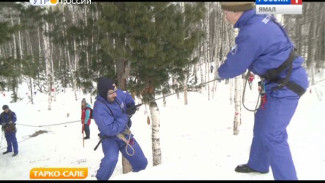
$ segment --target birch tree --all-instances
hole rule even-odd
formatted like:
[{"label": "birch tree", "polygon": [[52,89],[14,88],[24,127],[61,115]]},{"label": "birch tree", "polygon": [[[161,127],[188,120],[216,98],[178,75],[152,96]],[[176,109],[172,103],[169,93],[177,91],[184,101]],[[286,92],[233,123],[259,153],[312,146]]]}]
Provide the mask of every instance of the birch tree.
[{"label": "birch tree", "polygon": [[234,135],[238,135],[239,133],[239,126],[241,123],[241,103],[240,88],[241,76],[237,76],[235,79],[235,99],[234,97],[235,103],[235,111],[234,118],[233,129],[233,133]]},{"label": "birch tree", "polygon": [[[50,45],[50,41],[49,38],[46,34],[49,30],[49,26],[47,22],[45,21],[44,20],[44,25],[42,37],[43,37],[43,41],[44,49],[43,48],[44,59],[46,71],[47,83],[48,101],[48,110],[51,110],[52,98],[52,89],[53,79],[53,75],[51,67]],[[47,8],[45,11],[45,14],[47,14],[48,10]]]}]

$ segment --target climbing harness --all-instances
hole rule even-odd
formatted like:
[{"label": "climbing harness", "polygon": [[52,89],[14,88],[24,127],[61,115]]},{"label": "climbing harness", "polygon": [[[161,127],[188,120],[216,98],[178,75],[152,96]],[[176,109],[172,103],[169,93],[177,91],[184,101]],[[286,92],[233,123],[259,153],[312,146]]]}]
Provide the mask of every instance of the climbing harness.
[{"label": "climbing harness", "polygon": [[[292,72],[293,62],[296,57],[295,52],[296,51],[292,50],[288,59],[282,64],[277,68],[269,70],[263,75],[261,76],[260,77],[268,81],[268,83],[269,83],[273,82],[278,84],[279,85],[271,89],[274,91],[281,89],[284,87],[286,87],[294,92],[300,97],[305,93],[305,89],[299,85],[294,82],[290,81],[289,82]],[[287,67],[288,69],[288,71],[285,78],[280,78],[278,77]]]},{"label": "climbing harness", "polygon": [[[124,142],[125,142],[126,146],[125,148],[126,154],[130,156],[134,156],[135,152],[135,149],[131,146],[134,145],[134,139],[130,138],[132,137],[132,134],[130,130],[127,125],[127,127],[126,130],[123,132],[116,135],[118,138]],[[100,140],[97,144],[94,149],[95,152],[104,139],[108,138],[112,138],[113,137],[105,136],[100,136],[100,134],[99,133]],[[132,150],[131,154],[128,150],[128,147]],[[128,139],[124,136],[127,135],[128,135]]]},{"label": "climbing harness", "polygon": [[[283,88],[284,87],[286,87],[294,92],[300,97],[305,93],[305,89],[296,83],[291,81],[289,81],[292,73],[293,67],[293,62],[297,57],[296,52],[295,54],[296,49],[290,40],[288,35],[285,29],[280,24],[274,16],[268,16],[268,18],[274,22],[282,31],[286,37],[288,41],[293,47],[288,58],[278,67],[277,68],[268,70],[265,74],[260,76],[262,78],[268,81],[269,84],[271,82],[279,84],[276,87],[272,88],[272,92]],[[279,78],[279,75],[286,70],[287,68],[287,73],[285,78]]]},{"label": "climbing harness", "polygon": [[[296,48],[292,49],[289,56],[279,67],[272,69],[268,70],[264,75],[259,75],[261,79],[262,80],[258,83],[259,91],[259,95],[258,99],[261,99],[261,103],[260,106],[263,110],[265,109],[265,105],[267,101],[267,96],[265,90],[265,84],[272,83],[276,83],[279,85],[277,86],[272,88],[272,91],[280,90],[284,87],[286,87],[290,90],[294,92],[300,97],[305,93],[305,89],[296,83],[290,80],[293,68],[293,62],[297,57],[296,53],[295,55]],[[251,89],[251,83],[254,78],[252,76],[250,72],[249,70],[246,76],[246,80],[243,92],[242,102],[244,107],[249,111],[256,112],[258,108],[257,105],[258,107],[259,100],[256,105],[255,109],[249,109],[245,106],[244,101],[246,86],[246,85],[249,80],[250,87]],[[267,16],[267,18],[268,18],[274,22],[282,31],[285,35],[289,43],[292,45],[291,41],[289,40],[288,35],[284,28],[280,25],[274,16]],[[287,72],[285,78],[280,78],[279,75],[286,70],[287,70]]]}]

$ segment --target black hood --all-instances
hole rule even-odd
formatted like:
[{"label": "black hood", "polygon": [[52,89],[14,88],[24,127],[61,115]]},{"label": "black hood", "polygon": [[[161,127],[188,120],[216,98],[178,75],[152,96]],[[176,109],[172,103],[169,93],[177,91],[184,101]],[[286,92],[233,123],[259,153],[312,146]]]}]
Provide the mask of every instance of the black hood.
[{"label": "black hood", "polygon": [[102,77],[98,79],[97,89],[98,95],[99,95],[105,99],[107,98],[107,94],[108,90],[114,90],[115,88],[115,83],[112,79],[103,77]]}]

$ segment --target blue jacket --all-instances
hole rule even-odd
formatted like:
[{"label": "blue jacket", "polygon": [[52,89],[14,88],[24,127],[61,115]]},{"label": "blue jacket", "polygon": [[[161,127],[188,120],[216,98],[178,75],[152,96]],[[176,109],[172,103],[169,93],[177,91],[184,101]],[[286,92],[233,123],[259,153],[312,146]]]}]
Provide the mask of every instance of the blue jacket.
[{"label": "blue jacket", "polygon": [[115,136],[119,133],[123,132],[126,128],[126,126],[130,120],[128,115],[125,112],[127,107],[135,106],[135,103],[131,95],[127,92],[118,89],[116,92],[117,92],[117,97],[116,97],[114,102],[109,102],[105,99],[99,95],[96,97],[96,101],[94,105],[93,113],[93,117],[97,125],[100,132],[101,136]]},{"label": "blue jacket", "polygon": [[[234,26],[234,28],[239,28],[239,33],[235,40],[236,46],[228,53],[226,61],[222,64],[218,70],[218,73],[221,79],[225,79],[232,78],[244,73],[248,69],[258,75],[264,75],[267,71],[278,67],[288,58],[290,53],[295,47],[288,37],[283,28],[279,26],[267,15],[257,15],[255,9],[244,12]],[[294,82],[306,89],[308,86],[308,79],[306,71],[302,66],[304,59],[299,56],[293,61],[293,70],[290,81]],[[272,88],[278,85],[275,83],[266,84],[266,92],[275,97],[297,96],[297,94],[285,87],[282,89],[275,91],[271,91]],[[280,74],[281,79],[285,77],[287,70]]]},{"label": "blue jacket", "polygon": [[14,124],[17,120],[17,118],[15,113],[11,111],[8,113],[4,113],[6,112],[1,113],[0,118],[0,125],[2,125],[4,123],[9,123],[10,119],[9,113],[10,114],[11,112],[11,120]]}]

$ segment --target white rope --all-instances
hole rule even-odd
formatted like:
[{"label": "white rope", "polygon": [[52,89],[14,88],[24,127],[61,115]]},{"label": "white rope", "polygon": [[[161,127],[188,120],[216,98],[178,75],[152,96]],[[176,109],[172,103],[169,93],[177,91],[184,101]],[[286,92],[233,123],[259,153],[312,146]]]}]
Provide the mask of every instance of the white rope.
[{"label": "white rope", "polygon": [[[128,139],[126,139],[124,135],[121,133],[117,134],[117,137],[126,143],[126,145],[125,150],[127,155],[130,156],[134,156],[135,152],[135,149],[131,146],[133,145],[130,145],[131,136],[132,134],[128,126],[126,124],[127,129],[125,133],[129,135]],[[132,151],[132,152],[131,154],[128,150],[128,147],[130,147]]]}]

